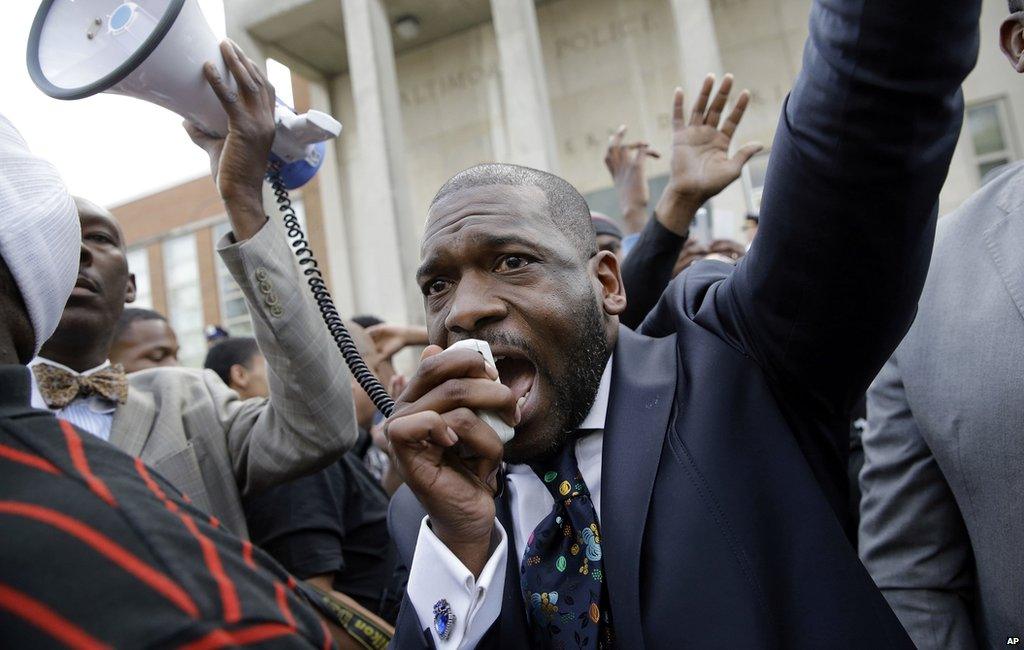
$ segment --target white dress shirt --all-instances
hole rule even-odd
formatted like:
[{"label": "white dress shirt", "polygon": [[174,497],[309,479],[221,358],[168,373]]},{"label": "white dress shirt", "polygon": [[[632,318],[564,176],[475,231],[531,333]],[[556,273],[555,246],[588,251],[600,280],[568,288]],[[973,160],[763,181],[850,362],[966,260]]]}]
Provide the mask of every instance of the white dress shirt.
[{"label": "white dress shirt", "polygon": [[[416,612],[422,628],[429,629],[438,648],[474,648],[500,614],[509,548],[507,534],[499,521],[495,521],[496,537],[492,553],[479,577],[475,577],[432,532],[426,516],[421,523],[416,550],[411,569],[406,592]],[[528,538],[537,526],[552,511],[554,500],[544,484],[527,465],[506,465],[508,494],[513,527],[515,548],[520,561],[525,553]],[[603,437],[610,389],[612,358],[608,359],[591,411],[578,428],[596,431],[577,440],[575,450],[578,465],[600,519],[600,492]],[[454,626],[447,640],[441,640],[434,626],[433,605],[442,599],[446,600],[455,616]]]},{"label": "white dress shirt", "polygon": [[[74,425],[104,440],[109,441],[113,418],[117,403],[97,395],[79,396],[62,409],[53,409],[48,406],[40,393],[34,372],[30,372],[32,393],[31,404],[33,408],[51,411],[56,417],[69,421]],[[37,357],[28,364],[30,369],[36,365],[43,363],[59,368],[78,376],[89,376],[110,366],[109,360],[95,368],[79,373],[59,363],[41,357]]]}]

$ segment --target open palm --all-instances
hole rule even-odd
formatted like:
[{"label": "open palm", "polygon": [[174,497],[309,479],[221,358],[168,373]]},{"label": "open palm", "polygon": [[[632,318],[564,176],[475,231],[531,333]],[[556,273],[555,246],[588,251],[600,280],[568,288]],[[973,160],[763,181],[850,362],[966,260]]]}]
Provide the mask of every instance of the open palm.
[{"label": "open palm", "polygon": [[696,198],[699,204],[716,195],[740,176],[743,165],[764,147],[755,143],[746,144],[730,158],[729,151],[735,131],[741,121],[750,100],[750,93],[745,90],[741,93],[733,109],[723,123],[722,118],[732,87],[732,75],[726,75],[713,101],[709,104],[714,84],[714,75],[708,75],[705,79],[700,94],[695,102],[689,120],[685,118],[683,108],[683,93],[680,88],[675,91],[672,122],[673,134],[671,153],[671,181],[676,192]]}]

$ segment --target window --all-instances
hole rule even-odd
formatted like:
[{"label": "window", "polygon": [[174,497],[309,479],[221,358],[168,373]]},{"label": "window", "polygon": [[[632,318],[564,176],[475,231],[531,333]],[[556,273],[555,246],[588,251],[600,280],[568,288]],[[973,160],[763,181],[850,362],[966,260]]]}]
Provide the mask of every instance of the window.
[{"label": "window", "polygon": [[745,192],[748,211],[752,214],[759,215],[763,190],[769,161],[769,152],[763,151],[753,157],[744,167],[742,173],[742,179]]},{"label": "window", "polygon": [[[231,336],[251,336],[253,331],[249,312],[244,295],[218,254],[215,253],[218,291],[221,308],[222,321],[220,325],[228,331]],[[215,248],[223,237],[231,230],[230,222],[222,222],[213,228],[213,240]]]},{"label": "window", "polygon": [[130,251],[127,257],[129,272],[135,274],[136,288],[136,298],[132,306],[152,309],[153,304],[149,268],[149,261],[148,250],[145,248]]},{"label": "window", "polygon": [[180,347],[179,360],[182,365],[200,367],[205,357],[206,348],[203,330],[203,320],[202,301],[195,233],[185,235],[165,240],[162,245],[169,321],[176,333]]},{"label": "window", "polygon": [[1016,159],[1015,149],[1012,140],[1007,107],[1005,97],[969,106],[967,110],[967,124],[976,159],[979,180],[983,180],[989,172]]},{"label": "window", "polygon": [[291,70],[285,65],[269,57],[266,61],[266,72],[268,80],[275,88],[277,98],[283,102],[289,107],[294,109],[294,97],[292,83]]}]

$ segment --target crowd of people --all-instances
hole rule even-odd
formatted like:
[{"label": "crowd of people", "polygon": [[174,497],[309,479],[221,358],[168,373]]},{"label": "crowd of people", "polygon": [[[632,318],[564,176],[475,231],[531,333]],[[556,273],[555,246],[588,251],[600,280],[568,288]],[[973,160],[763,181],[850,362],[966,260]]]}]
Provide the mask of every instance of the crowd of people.
[{"label": "crowd of people", "polygon": [[[921,8],[906,0],[868,1],[846,9],[815,1],[804,65],[779,119],[760,212],[743,221],[744,242],[703,239],[690,232],[700,210],[738,178],[761,144],[733,145],[751,93],[733,94],[734,77],[707,77],[690,102],[675,89],[667,186],[651,208],[646,162],[662,155],[620,126],[609,138],[605,161],[619,200],[621,220],[592,210],[570,183],[548,172],[498,162],[456,172],[429,205],[416,282],[422,288],[425,326],[390,323],[366,314],[344,322],[361,357],[397,404],[386,418],[355,379],[306,290],[282,228],[265,214],[261,189],[274,133],[274,89],[257,66],[229,41],[220,47],[237,92],[208,64],[202,72],[229,115],[228,134],[217,139],[187,124],[188,135],[205,150],[232,229],[216,248],[248,303],[254,335],[244,338],[212,325],[203,369],[182,367],[175,331],[160,312],[138,308],[121,225],[107,209],[67,191],[54,167],[32,154],[13,124],[0,120],[0,646],[114,647],[569,648],[969,648],[1013,644],[1024,635],[1024,437],[1024,336],[1024,163],[1011,163],[952,215],[937,220],[937,201],[962,124],[961,84],[977,58],[979,0]],[[1024,74],[1024,0],[1012,0],[998,41],[1016,71]],[[468,338],[489,342],[494,363],[471,350],[446,348]],[[395,355],[411,347],[420,357],[404,375],[396,369]],[[503,444],[492,418],[502,419],[515,435]]]}]

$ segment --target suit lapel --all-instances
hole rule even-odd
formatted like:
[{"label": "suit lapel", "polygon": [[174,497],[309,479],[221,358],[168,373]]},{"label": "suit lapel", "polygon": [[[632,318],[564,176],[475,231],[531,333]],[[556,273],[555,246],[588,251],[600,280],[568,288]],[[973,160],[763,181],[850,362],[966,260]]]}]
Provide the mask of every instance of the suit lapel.
[{"label": "suit lapel", "polygon": [[674,402],[676,382],[676,336],[654,339],[637,334],[621,326],[613,363],[611,391],[602,452],[601,508],[601,533],[615,633],[622,647],[639,648],[643,646],[640,612],[639,576],[641,547],[651,495]]},{"label": "suit lapel", "polygon": [[1012,300],[1024,318],[1024,258],[1021,254],[1021,247],[1024,242],[1024,205],[1015,185],[1010,184],[996,203],[1005,212],[996,222],[984,231],[985,245]]},{"label": "suit lapel", "polygon": [[115,411],[111,427],[110,443],[131,456],[136,457],[140,456],[150,434],[156,413],[155,403],[149,393],[135,389],[129,385],[128,398],[125,404],[119,405]]}]

